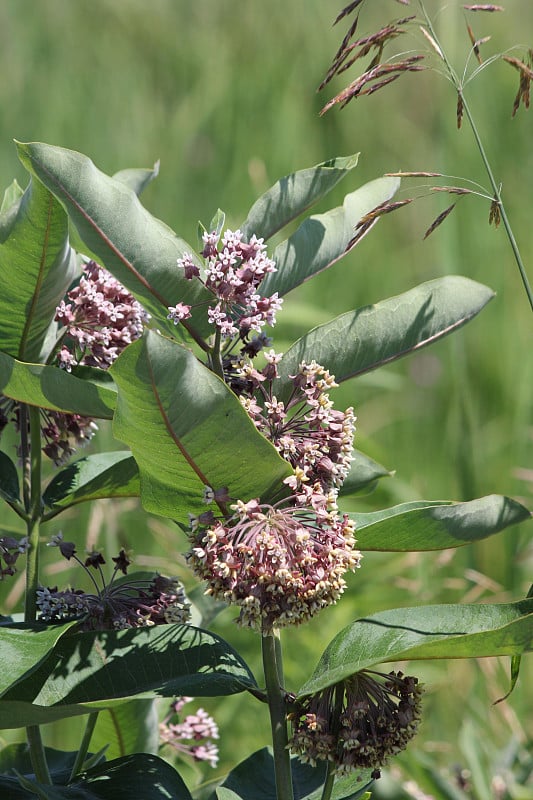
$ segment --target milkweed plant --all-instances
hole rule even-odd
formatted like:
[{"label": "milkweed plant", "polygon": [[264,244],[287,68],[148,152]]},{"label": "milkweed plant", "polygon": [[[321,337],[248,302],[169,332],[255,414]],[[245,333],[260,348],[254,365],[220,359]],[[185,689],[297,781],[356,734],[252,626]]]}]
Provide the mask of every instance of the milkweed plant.
[{"label": "milkweed plant", "polygon": [[[19,521],[0,537],[0,568],[3,582],[25,570],[24,613],[0,619],[0,728],[25,728],[27,745],[8,745],[1,754],[0,794],[7,798],[208,798],[214,800],[368,798],[382,768],[411,742],[423,717],[423,687],[415,674],[404,674],[394,662],[433,659],[509,655],[516,682],[521,657],[532,644],[533,598],[508,603],[419,606],[388,610],[352,621],[329,642],[302,687],[287,686],[282,669],[283,638],[343,598],[348,574],[365,569],[365,551],[441,550],[463,546],[531,518],[528,510],[510,497],[494,495],[465,502],[412,502],[370,513],[344,512],[345,499],[376,483],[387,471],[357,448],[357,393],[352,407],[336,408],[332,389],[432,343],[473,320],[493,298],[492,289],[460,275],[436,278],[371,306],[353,309],[311,330],[281,352],[276,346],[275,325],[294,289],[348,255],[384,215],[404,202],[394,200],[402,175],[390,174],[348,191],[341,206],[309,216],[309,209],[354,172],[358,156],[335,158],[285,176],[258,198],[240,225],[229,227],[219,209],[192,246],[145,209],[137,197],[158,170],[127,169],[109,177],[81,153],[41,143],[15,144],[30,180],[24,190],[15,182],[7,188],[0,212],[0,429],[0,496]],[[47,523],[80,503],[137,495],[145,511],[167,519],[200,590],[187,593],[175,575],[136,571],[129,550],[84,552],[69,515],[60,533],[47,534]],[[167,754],[217,765],[218,722],[198,704],[202,698],[248,693],[251,714],[256,703],[266,704],[271,721],[271,746],[247,756],[226,777],[204,787],[188,787]],[[412,54],[381,63],[383,47],[416,17],[393,22],[375,34],[355,39],[361,0],[346,6],[338,19],[355,15],[326,81],[370,53],[370,67],[325,108],[377,90],[405,72],[419,71],[422,59]],[[133,732],[149,729],[145,750],[110,759],[90,746],[99,712],[110,709]],[[208,629],[217,611],[234,606],[236,620],[262,653],[263,675],[256,675],[230,643]],[[79,716],[86,718],[83,736],[70,753],[44,747],[41,726]],[[79,585],[47,585],[39,566],[44,547],[78,569]],[[119,451],[98,451],[98,428],[109,419]],[[506,58],[520,73],[520,99],[527,102],[531,68],[515,56]],[[424,15],[417,22],[437,57],[445,57]],[[500,195],[490,192],[492,222],[503,215]],[[469,11],[497,9],[477,3]],[[459,86],[460,114],[466,108]],[[90,455],[79,449],[91,440]]]}]

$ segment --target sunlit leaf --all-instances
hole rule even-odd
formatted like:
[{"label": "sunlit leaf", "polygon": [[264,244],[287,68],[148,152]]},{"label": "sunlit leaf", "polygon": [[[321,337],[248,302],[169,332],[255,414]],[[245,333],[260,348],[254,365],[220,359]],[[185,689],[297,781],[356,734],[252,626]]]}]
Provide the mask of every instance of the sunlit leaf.
[{"label": "sunlit leaf", "polygon": [[349,514],[356,524],[358,548],[362,550],[395,551],[428,551],[459,547],[495,534],[512,525],[532,519],[531,513],[517,501],[503,496],[492,495],[463,503],[415,501],[375,512]]},{"label": "sunlit leaf", "polygon": [[[67,630],[74,624],[70,622],[62,625],[49,626],[38,624],[22,626],[16,625],[8,625],[0,626],[0,695],[4,694],[9,688],[13,687],[16,683],[32,674],[38,667],[41,662],[47,658],[54,647]],[[0,704],[0,727],[2,727],[3,715],[1,701]]]},{"label": "sunlit leaf", "polygon": [[299,695],[310,694],[332,685],[359,671],[381,663],[405,660],[476,658],[507,655],[514,656],[533,650],[533,599],[506,604],[490,604],[438,605],[388,610],[355,621],[339,632],[326,648],[312,676],[300,689]]}]

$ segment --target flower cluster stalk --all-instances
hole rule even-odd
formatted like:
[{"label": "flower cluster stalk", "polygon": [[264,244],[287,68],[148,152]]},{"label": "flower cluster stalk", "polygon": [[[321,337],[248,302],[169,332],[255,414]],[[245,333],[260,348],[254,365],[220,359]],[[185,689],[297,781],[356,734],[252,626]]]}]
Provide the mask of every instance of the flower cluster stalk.
[{"label": "flower cluster stalk", "polygon": [[275,630],[261,637],[263,662],[268,704],[270,716],[277,800],[293,800],[293,792],[286,717],[287,713],[286,702],[282,686],[283,680],[281,658],[281,650],[279,642],[279,632]]}]

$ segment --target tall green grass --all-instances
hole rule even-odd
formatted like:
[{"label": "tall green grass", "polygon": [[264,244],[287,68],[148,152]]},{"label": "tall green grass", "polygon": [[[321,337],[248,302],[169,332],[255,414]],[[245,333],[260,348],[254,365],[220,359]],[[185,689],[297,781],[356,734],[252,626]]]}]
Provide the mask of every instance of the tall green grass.
[{"label": "tall green grass", "polygon": [[[487,183],[468,128],[456,131],[454,90],[433,72],[409,75],[379,93],[319,118],[318,111],[331,94],[315,92],[345,31],[330,26],[342,4],[312,0],[150,0],[2,0],[0,9],[0,172],[4,184],[26,181],[11,139],[45,141],[86,152],[106,172],[162,161],[160,176],[142,198],[149,209],[195,245],[197,219],[208,221],[219,206],[227,212],[230,223],[237,226],[258,194],[283,174],[340,155],[361,151],[360,165],[327,202],[341,202],[343,193],[390,170],[433,170]],[[358,416],[357,446],[397,472],[373,494],[353,501],[354,508],[371,509],[410,499],[465,499],[498,491],[533,503],[533,487],[517,470],[530,467],[533,439],[531,334],[533,320],[503,231],[487,227],[488,204],[473,197],[462,198],[445,224],[423,243],[422,234],[445,205],[445,197],[429,196],[381,221],[346,259],[287,298],[275,339],[287,343],[310,327],[351,308],[375,302],[445,273],[460,273],[493,287],[498,296],[472,324],[430,349],[339,389],[336,402],[355,405]],[[527,591],[533,560],[530,529],[523,527],[456,553],[429,555],[368,555],[340,606],[323,614],[308,628],[287,633],[289,689],[296,688],[333,633],[356,616],[392,606],[444,601],[517,599]],[[417,744],[446,765],[463,757],[456,742],[464,719],[471,715],[491,740],[502,747],[512,734],[532,738],[533,705],[525,679],[508,702],[493,709],[489,704],[507,691],[504,665],[478,680],[482,666],[463,662],[445,667],[433,664],[415,665],[429,686],[424,728]],[[532,199],[533,117],[523,109],[510,120],[518,73],[500,62],[482,73],[469,89],[472,105],[527,265],[533,278]],[[81,543],[114,549],[123,545],[134,548],[138,563],[186,574],[180,555],[186,544],[171,526],[142,512],[135,501],[113,504],[103,500],[92,508],[68,512],[50,525],[50,535],[60,528]],[[211,707],[225,732],[221,743],[223,768],[267,741],[268,719],[250,729],[251,700],[238,696]],[[504,14],[481,14],[472,19],[477,36],[492,35],[485,52],[507,49],[533,30],[532,0],[512,0]],[[427,2],[449,54],[459,71],[469,48],[460,2]],[[258,643],[252,635],[234,628],[230,610],[217,622],[218,630],[246,652],[259,673]],[[363,13],[361,32],[372,31],[404,9],[389,0],[374,0]],[[4,609],[19,607],[21,583],[4,581],[0,593]],[[64,581],[48,554],[47,582]],[[47,739],[59,743],[62,734],[50,727]],[[4,514],[3,525],[17,527],[17,519]],[[417,190],[405,181],[400,198]],[[406,51],[419,45],[415,38],[404,43]]]}]

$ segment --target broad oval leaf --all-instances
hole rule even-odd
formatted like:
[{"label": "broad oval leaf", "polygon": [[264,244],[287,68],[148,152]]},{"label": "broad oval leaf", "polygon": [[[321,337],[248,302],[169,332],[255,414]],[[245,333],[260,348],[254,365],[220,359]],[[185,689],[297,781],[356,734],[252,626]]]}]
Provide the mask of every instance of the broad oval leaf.
[{"label": "broad oval leaf", "polygon": [[136,699],[124,703],[118,706],[100,711],[91,740],[91,749],[95,752],[105,749],[106,759],[112,759],[140,752],[157,754],[159,747],[159,720],[157,710],[157,701],[152,699]]},{"label": "broad oval leaf", "polygon": [[268,274],[261,284],[261,294],[268,296],[275,292],[284,295],[316,274],[331,266],[351,250],[362,237],[356,241],[355,234],[357,223],[369,212],[392,197],[400,185],[399,179],[383,177],[366,184],[345,197],[343,205],[322,214],[310,216],[302,222],[293,235],[276,247],[273,256],[278,271]]},{"label": "broad oval leaf", "polygon": [[77,633],[61,639],[47,659],[33,671],[28,679],[23,679],[5,693],[0,709],[0,726],[5,728],[25,726],[101,708],[109,708],[135,697],[175,696],[186,695],[194,697],[228,695],[256,688],[255,679],[246,664],[231,646],[217,635],[192,626],[172,624],[122,630]]},{"label": "broad oval leaf", "polygon": [[114,435],[129,446],[139,467],[141,478],[141,499],[147,510],[188,523],[188,514],[202,514],[206,509],[203,497],[206,484],[216,490],[227,486],[231,498],[247,500],[258,496],[268,497],[291,472],[290,466],[257,430],[238,400],[222,381],[196,359],[188,349],[153,332],[147,332],[143,338],[136,341],[124,351],[110,370],[119,388],[118,404],[114,420]]},{"label": "broad oval leaf", "polygon": [[345,679],[354,673],[381,663],[404,660],[473,658],[520,655],[533,649],[533,599],[505,604],[490,604],[438,605],[409,608],[399,608],[378,613],[354,622],[339,632],[326,648],[312,676],[300,689],[299,695],[314,693]]},{"label": "broad oval leaf", "polygon": [[[47,658],[60,639],[75,623],[71,622],[62,625],[50,626],[37,624],[21,626],[8,624],[0,626],[0,697],[21,680],[32,674],[38,667],[41,662]],[[0,727],[2,727],[2,705],[0,701]]]},{"label": "broad oval leaf", "polygon": [[353,459],[350,468],[350,470],[343,483],[339,492],[340,497],[346,497],[373,489],[380,478],[391,476],[393,473],[377,462],[360,451],[354,450],[352,454]]},{"label": "broad oval leaf", "polygon": [[391,508],[369,513],[352,513],[348,516],[355,522],[358,549],[366,551],[426,551],[460,547],[498,533],[508,527],[532,519],[529,510],[513,499],[498,495],[492,495],[462,503],[419,501],[397,505]]},{"label": "broad oval leaf", "polygon": [[247,218],[240,228],[247,240],[254,234],[266,240],[302,213],[330,191],[357,165],[359,153],[348,157],[337,158],[321,163],[311,168],[300,170],[284,177],[257,199],[249,212]]},{"label": "broad oval leaf", "polygon": [[143,168],[127,168],[116,173],[112,176],[114,180],[119,180],[131,189],[138,197],[146,187],[158,176],[160,164],[158,160],[151,169]]},{"label": "broad oval leaf", "polygon": [[69,245],[67,216],[60,204],[48,190],[37,180],[32,180],[16,205],[11,207],[8,225],[2,225],[0,249],[0,280],[2,287],[0,298],[0,350],[25,361],[38,361],[48,331],[53,322],[56,308],[78,271],[75,254]]},{"label": "broad oval leaf", "polygon": [[160,328],[170,330],[175,326],[167,320],[168,308],[180,302],[195,305],[211,298],[200,282],[186,280],[176,265],[176,260],[187,252],[193,254],[193,249],[166,225],[151,215],[141,204],[134,191],[121,180],[113,179],[97,169],[90,159],[77,152],[40,143],[18,143],[18,154],[24,166],[44,184],[64,206],[86,247],[85,254],[93,257],[109,270],[136,298],[152,316]]},{"label": "broad oval leaf", "polygon": [[139,474],[136,462],[128,451],[115,451],[102,453],[88,456],[64,467],[56,473],[43,494],[43,502],[50,508],[55,510],[67,508],[78,503],[96,499],[139,496],[140,492]]},{"label": "broad oval leaf", "polygon": [[57,367],[21,362],[0,351],[0,393],[17,401],[42,408],[111,420],[116,401],[116,392],[108,384],[97,384],[89,380],[78,378]]},{"label": "broad oval leaf", "polygon": [[285,396],[291,389],[290,375],[295,374],[301,362],[314,359],[327,367],[339,382],[367,372],[411,353],[439,339],[460,327],[477,315],[494,296],[494,291],[465,277],[452,275],[426,282],[402,294],[342,315],[329,322],[314,329],[292,345],[285,353],[279,367],[280,376],[274,387],[278,397]]}]

